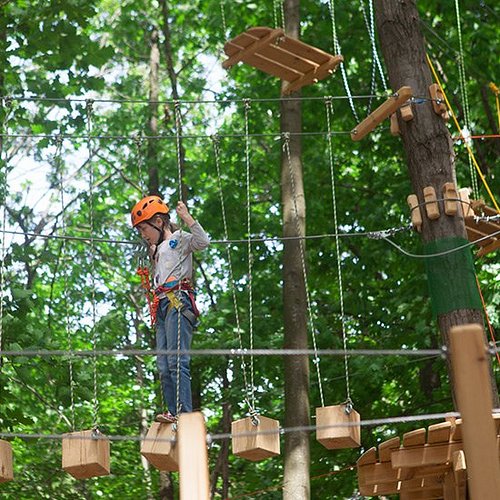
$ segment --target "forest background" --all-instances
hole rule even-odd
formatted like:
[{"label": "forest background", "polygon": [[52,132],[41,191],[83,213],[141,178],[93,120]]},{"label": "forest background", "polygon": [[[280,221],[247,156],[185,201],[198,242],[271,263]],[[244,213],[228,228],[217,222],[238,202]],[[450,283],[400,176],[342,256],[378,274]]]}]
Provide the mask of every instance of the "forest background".
[{"label": "forest background", "polygon": [[[278,349],[283,346],[281,241],[253,242],[252,276],[249,280],[247,202],[250,208],[250,237],[279,237],[282,233],[280,181],[279,81],[245,65],[225,73],[221,68],[224,42],[250,26],[282,26],[281,2],[128,0],[0,1],[1,187],[3,228],[2,251],[1,347],[6,350],[75,349],[147,349],[155,346],[137,268],[140,244],[129,224],[129,210],[143,192],[157,186],[172,206],[179,197],[179,164],[189,206],[215,242],[196,259],[198,296],[203,313],[194,341],[195,349],[238,348],[235,314],[220,199],[219,180],[222,187],[229,236],[231,256],[244,347],[250,347],[249,285],[251,281],[253,347]],[[387,79],[374,56],[370,1],[337,2],[333,27],[329,1],[301,1],[301,40],[333,54],[335,31],[341,47],[350,91],[355,98],[349,103],[340,73],[303,91],[303,163],[308,235],[334,234],[333,207],[336,203],[339,232],[356,233],[407,226],[410,219],[405,197],[411,192],[401,142],[389,134],[387,122],[359,144],[351,141],[348,133],[356,123],[351,107],[361,119],[384,98]],[[104,434],[140,436],[160,406],[154,356],[141,356],[59,357],[6,356],[0,361],[0,431],[31,434],[56,434],[90,427],[96,415]],[[442,345],[431,310],[423,260],[409,258],[384,241],[359,235],[339,239],[348,348],[434,349]],[[499,83],[498,67],[500,6],[494,1],[460,1],[459,32],[454,2],[417,2],[429,55],[436,64],[460,123],[469,108],[471,135],[499,134],[494,95],[488,87],[489,81]],[[161,475],[141,462],[137,440],[112,443],[112,475],[79,483],[62,471],[60,440],[14,438],[16,480],[0,487],[5,498],[176,498],[176,475]],[[366,419],[445,412],[453,409],[444,359],[440,357],[352,356],[349,360],[349,381],[355,409]],[[192,366],[195,401],[203,410],[210,433],[223,432],[228,421],[247,415],[240,360],[234,357],[193,356]],[[317,347],[343,348],[335,239],[329,236],[307,240],[307,272]],[[235,458],[216,440],[209,451],[215,499],[229,486],[229,498],[281,498],[282,457],[254,463]],[[311,486],[313,498],[356,497],[355,462],[361,450],[326,451],[311,435]],[[283,421],[283,363],[279,357],[254,357],[255,403],[261,414]],[[500,283],[497,253],[475,262],[492,325],[499,326]],[[347,395],[344,358],[323,356],[319,363],[326,404],[341,404]],[[494,193],[499,193],[500,181],[495,172],[500,152],[498,138],[473,141],[478,161]],[[415,424],[397,424],[362,429],[362,449],[414,428]],[[460,187],[472,186],[471,172],[463,142],[455,142],[457,180]],[[334,96],[331,137],[336,191],[332,200],[325,96]],[[421,253],[418,236],[405,230],[392,238],[409,252]],[[320,403],[317,371],[311,364],[311,415]],[[214,154],[213,134],[219,135],[220,177]],[[39,235],[68,235],[76,239],[43,238]],[[459,60],[463,55],[465,72],[461,85]],[[181,144],[174,138],[180,126],[184,136]]]}]

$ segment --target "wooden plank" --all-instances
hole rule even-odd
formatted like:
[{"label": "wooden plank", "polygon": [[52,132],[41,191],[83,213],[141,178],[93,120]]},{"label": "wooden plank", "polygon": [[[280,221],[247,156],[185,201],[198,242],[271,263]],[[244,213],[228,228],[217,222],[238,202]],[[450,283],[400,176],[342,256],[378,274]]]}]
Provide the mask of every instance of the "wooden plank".
[{"label": "wooden plank", "polygon": [[[477,230],[470,226],[466,225],[466,229],[469,241],[474,242],[475,242],[480,239],[485,237],[486,235]],[[483,240],[476,243],[479,246],[485,246],[493,242],[494,240],[490,238],[486,239],[483,239]]]},{"label": "wooden plank", "polygon": [[377,459],[376,452],[376,448],[372,447],[364,453],[361,456],[357,461],[357,465],[358,467],[364,465],[371,464],[375,463]]},{"label": "wooden plank", "polygon": [[390,462],[392,452],[400,447],[400,437],[394,437],[382,443],[378,447],[379,462]]},{"label": "wooden plank", "polygon": [[451,352],[451,362],[455,376],[455,391],[459,410],[463,420],[463,443],[469,478],[468,483],[470,490],[471,498],[485,500],[498,500],[500,496],[500,465],[496,435],[496,428],[492,416],[492,404],[493,398],[489,375],[490,358],[487,352],[482,325],[476,324],[469,324],[452,327],[450,331]]},{"label": "wooden plank", "polygon": [[283,30],[279,29],[275,29],[270,31],[267,35],[259,39],[254,39],[256,40],[236,53],[233,54],[226,60],[222,63],[223,68],[228,69],[237,63],[242,60],[247,56],[256,52],[262,47],[274,41],[279,37],[284,35]]},{"label": "wooden plank", "polygon": [[433,186],[424,187],[423,192],[424,199],[426,203],[425,208],[427,216],[430,220],[434,220],[440,218],[440,212],[435,190]]},{"label": "wooden plank", "polygon": [[489,235],[500,231],[500,225],[493,222],[483,221],[476,221],[472,218],[466,220],[466,225],[482,233]]},{"label": "wooden plank", "polygon": [[358,476],[358,483],[366,485],[373,485],[385,483],[392,483],[400,480],[399,469],[393,469],[390,462],[384,462],[361,466],[358,466],[357,470]]},{"label": "wooden plank", "polygon": [[401,492],[405,492],[420,491],[438,488],[442,488],[444,477],[444,475],[438,475],[429,477],[417,478],[406,481],[402,481],[400,489]]},{"label": "wooden plank", "polygon": [[439,500],[443,499],[443,491],[442,487],[421,491],[406,492],[402,492],[400,496],[400,500]]},{"label": "wooden plank", "polygon": [[455,476],[455,482],[459,485],[465,485],[467,478],[467,473],[465,457],[464,451],[460,450],[453,454],[453,472]]},{"label": "wooden plank", "polygon": [[474,213],[472,209],[470,198],[470,189],[468,188],[463,188],[458,190],[459,199],[462,200],[461,204],[463,217],[466,219],[469,217],[474,215]]},{"label": "wooden plank", "polygon": [[393,452],[391,456],[391,460],[393,468],[409,468],[445,464],[451,461],[453,453],[461,449],[462,443],[453,443],[448,443],[433,445],[426,444],[422,446],[406,448],[402,448]]},{"label": "wooden plank", "polygon": [[403,435],[403,447],[419,446],[425,444],[426,440],[426,428],[422,428],[408,432]]},{"label": "wooden plank", "polygon": [[[400,129],[398,120],[397,113],[394,113],[390,115],[390,129],[391,135],[395,136],[399,136],[400,134]],[[409,195],[412,196],[414,195]]]},{"label": "wooden plank", "polygon": [[285,50],[293,53],[302,58],[307,59],[320,65],[321,65],[329,61],[332,55],[313,46],[304,43],[299,40],[294,39],[289,37],[285,37],[279,42],[279,46]]},{"label": "wooden plank", "polygon": [[360,140],[379,125],[383,120],[387,118],[393,113],[402,105],[412,97],[412,88],[405,86],[399,89],[394,96],[392,96],[369,115],[351,131],[351,139],[355,141]]},{"label": "wooden plank", "polygon": [[[479,249],[476,255],[479,257],[481,257],[499,248],[500,248],[500,240],[494,240],[493,242],[487,245],[486,245]],[[490,241],[492,240],[487,240]]]},{"label": "wooden plank", "polygon": [[192,413],[182,413],[179,418],[178,431],[179,475],[179,488],[181,500],[208,500],[210,496],[209,487],[208,457],[206,439],[206,431],[204,418],[200,411]]},{"label": "wooden plank", "polygon": [[359,490],[361,495],[371,496],[384,495],[395,494],[399,492],[399,482],[395,482],[393,483],[387,483],[372,485],[359,484]]},{"label": "wooden plank", "polygon": [[458,202],[456,201],[458,198],[458,194],[454,182],[448,182],[444,184],[442,189],[444,201],[444,210],[446,215],[455,216],[458,212]]},{"label": "wooden plank", "polygon": [[286,95],[298,90],[304,86],[314,83],[325,78],[334,71],[339,64],[343,61],[343,56],[336,56],[315,70],[309,72],[299,79],[288,84],[284,86],[283,90],[283,94]]},{"label": "wooden plank", "polygon": [[1,483],[13,480],[13,459],[12,446],[10,442],[4,440],[0,440],[0,483]]},{"label": "wooden plank", "polygon": [[303,74],[314,70],[320,67],[320,65],[310,60],[300,57],[295,54],[283,49],[281,45],[273,45],[262,47],[258,52],[258,55],[278,62],[282,65],[292,68],[296,71]]},{"label": "wooden plank", "polygon": [[295,80],[301,77],[302,74],[298,72],[291,68],[282,65],[275,61],[270,60],[257,54],[251,54],[245,57],[244,62],[258,69],[281,79],[289,81],[291,80]]},{"label": "wooden plank", "polygon": [[428,444],[445,443],[449,441],[451,434],[451,427],[452,427],[450,422],[444,422],[436,424],[430,425],[428,428],[428,435],[427,442]]}]

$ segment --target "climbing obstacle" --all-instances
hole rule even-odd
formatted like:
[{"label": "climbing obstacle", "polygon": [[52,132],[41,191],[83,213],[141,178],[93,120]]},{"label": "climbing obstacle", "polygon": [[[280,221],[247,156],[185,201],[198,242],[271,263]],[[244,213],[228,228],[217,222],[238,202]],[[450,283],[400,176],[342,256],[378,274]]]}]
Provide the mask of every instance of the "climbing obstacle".
[{"label": "climbing obstacle", "polygon": [[459,191],[459,196],[462,201],[462,205],[463,209],[466,228],[469,241],[474,242],[480,247],[477,253],[477,257],[481,257],[500,248],[500,220],[493,221],[483,220],[477,220],[475,216],[482,216],[491,217],[499,214],[496,210],[488,206],[481,200],[475,201],[469,199],[469,188],[464,188]]},{"label": "climbing obstacle", "polygon": [[98,476],[110,475],[110,441],[103,436],[99,431],[93,430],[87,430],[64,434],[62,441],[62,468],[67,472],[77,479],[85,479]]},{"label": "climbing obstacle", "polygon": [[156,468],[161,471],[179,471],[178,458],[178,449],[175,442],[176,434],[173,424],[160,423],[154,422],[151,426],[141,447],[141,454]]},{"label": "climbing obstacle", "polygon": [[[354,141],[359,141],[378,126],[382,121],[390,117],[410,99],[414,95],[410,86],[402,86],[395,94],[390,97],[376,109],[371,113],[351,131],[351,139]],[[395,136],[399,133],[399,125],[394,121],[398,118],[391,118],[391,130]],[[403,119],[406,121],[413,118],[411,107],[404,112]]]},{"label": "climbing obstacle", "polygon": [[258,419],[248,417],[232,422],[231,429],[233,454],[252,461],[260,461],[280,454],[280,444],[279,421],[266,417],[258,416]]},{"label": "climbing obstacle", "polygon": [[1,483],[13,480],[13,461],[12,446],[10,442],[4,440],[0,440],[0,483]]},{"label": "climbing obstacle", "polygon": [[283,95],[287,95],[298,90],[303,87],[317,82],[326,78],[331,75],[343,60],[341,55],[333,56],[317,48],[285,35],[283,29],[274,29],[266,27],[255,27],[249,29],[226,43],[223,48],[228,58],[222,65],[225,69],[229,69],[236,64],[241,61],[278,78],[286,82],[282,91]]},{"label": "climbing obstacle", "polygon": [[359,447],[361,443],[360,422],[360,414],[349,406],[343,404],[316,408],[316,438],[326,449],[338,449]]}]

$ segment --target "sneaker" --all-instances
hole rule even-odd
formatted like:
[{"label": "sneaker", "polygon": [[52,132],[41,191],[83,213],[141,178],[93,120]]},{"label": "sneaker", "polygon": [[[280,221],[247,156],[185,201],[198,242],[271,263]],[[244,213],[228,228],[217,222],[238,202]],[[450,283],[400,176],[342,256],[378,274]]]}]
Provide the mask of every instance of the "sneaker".
[{"label": "sneaker", "polygon": [[163,423],[176,423],[177,421],[177,417],[173,415],[168,411],[157,415],[155,419],[156,422]]}]

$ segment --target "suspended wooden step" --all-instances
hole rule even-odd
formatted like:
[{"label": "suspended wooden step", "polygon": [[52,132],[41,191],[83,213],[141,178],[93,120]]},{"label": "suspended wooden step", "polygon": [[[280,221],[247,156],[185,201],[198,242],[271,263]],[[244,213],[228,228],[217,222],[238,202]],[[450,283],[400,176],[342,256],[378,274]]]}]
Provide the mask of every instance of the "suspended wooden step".
[{"label": "suspended wooden step", "polygon": [[98,476],[110,475],[110,442],[100,432],[93,430],[82,431],[65,434],[62,440],[62,468],[67,472],[77,479],[85,479]]},{"label": "suspended wooden step", "polygon": [[229,69],[236,64],[241,61],[267,73],[284,80],[286,84],[283,89],[283,95],[287,95],[307,85],[315,83],[326,78],[334,72],[337,67],[344,59],[341,55],[331,55],[319,49],[292,38],[286,36],[283,30],[264,27],[253,27],[224,44],[224,50],[228,58],[222,64],[225,69]]},{"label": "suspended wooden step", "polygon": [[[389,117],[394,113],[413,96],[411,87],[405,86],[399,89],[395,94],[390,97],[369,115],[351,131],[351,137],[353,141],[359,141],[378,126],[382,121]],[[407,111],[403,118],[406,122],[408,118],[413,117],[411,113],[411,108],[406,108]],[[399,128],[396,130],[393,122],[393,134],[399,133]]]},{"label": "suspended wooden step", "polygon": [[176,439],[176,433],[172,424],[154,422],[151,426],[141,446],[141,453],[153,466],[162,471],[179,471],[178,458],[178,450],[175,442],[171,441]]},{"label": "suspended wooden step", "polygon": [[[376,448],[371,448],[358,459],[357,463],[359,490],[362,495],[370,496],[400,494],[400,499],[448,499],[465,500],[467,471],[462,439],[462,420],[452,418],[448,421],[431,425],[427,429],[422,428],[404,434],[401,444],[398,436],[382,443]],[[493,414],[497,435],[497,442],[500,438],[500,414]]]},{"label": "suspended wooden step", "polygon": [[13,480],[13,459],[12,446],[10,442],[4,440],[0,440],[0,483],[1,483]]},{"label": "suspended wooden step", "polygon": [[491,217],[499,214],[496,210],[488,206],[481,200],[475,201],[469,199],[469,188],[464,188],[459,190],[459,197],[463,202],[462,204],[466,228],[469,241],[478,243],[479,249],[475,256],[481,257],[500,248],[500,220],[493,220],[489,221],[485,220],[475,220],[475,216],[484,216]]},{"label": "suspended wooden step", "polygon": [[360,424],[360,417],[359,413],[343,404],[332,406],[316,408],[316,440],[328,449],[338,449],[359,447],[361,443]]},{"label": "suspended wooden step", "polygon": [[247,417],[233,422],[231,428],[233,454],[252,461],[260,461],[280,454],[280,444],[279,421],[262,416],[258,416],[259,424],[255,425],[251,417]]}]

